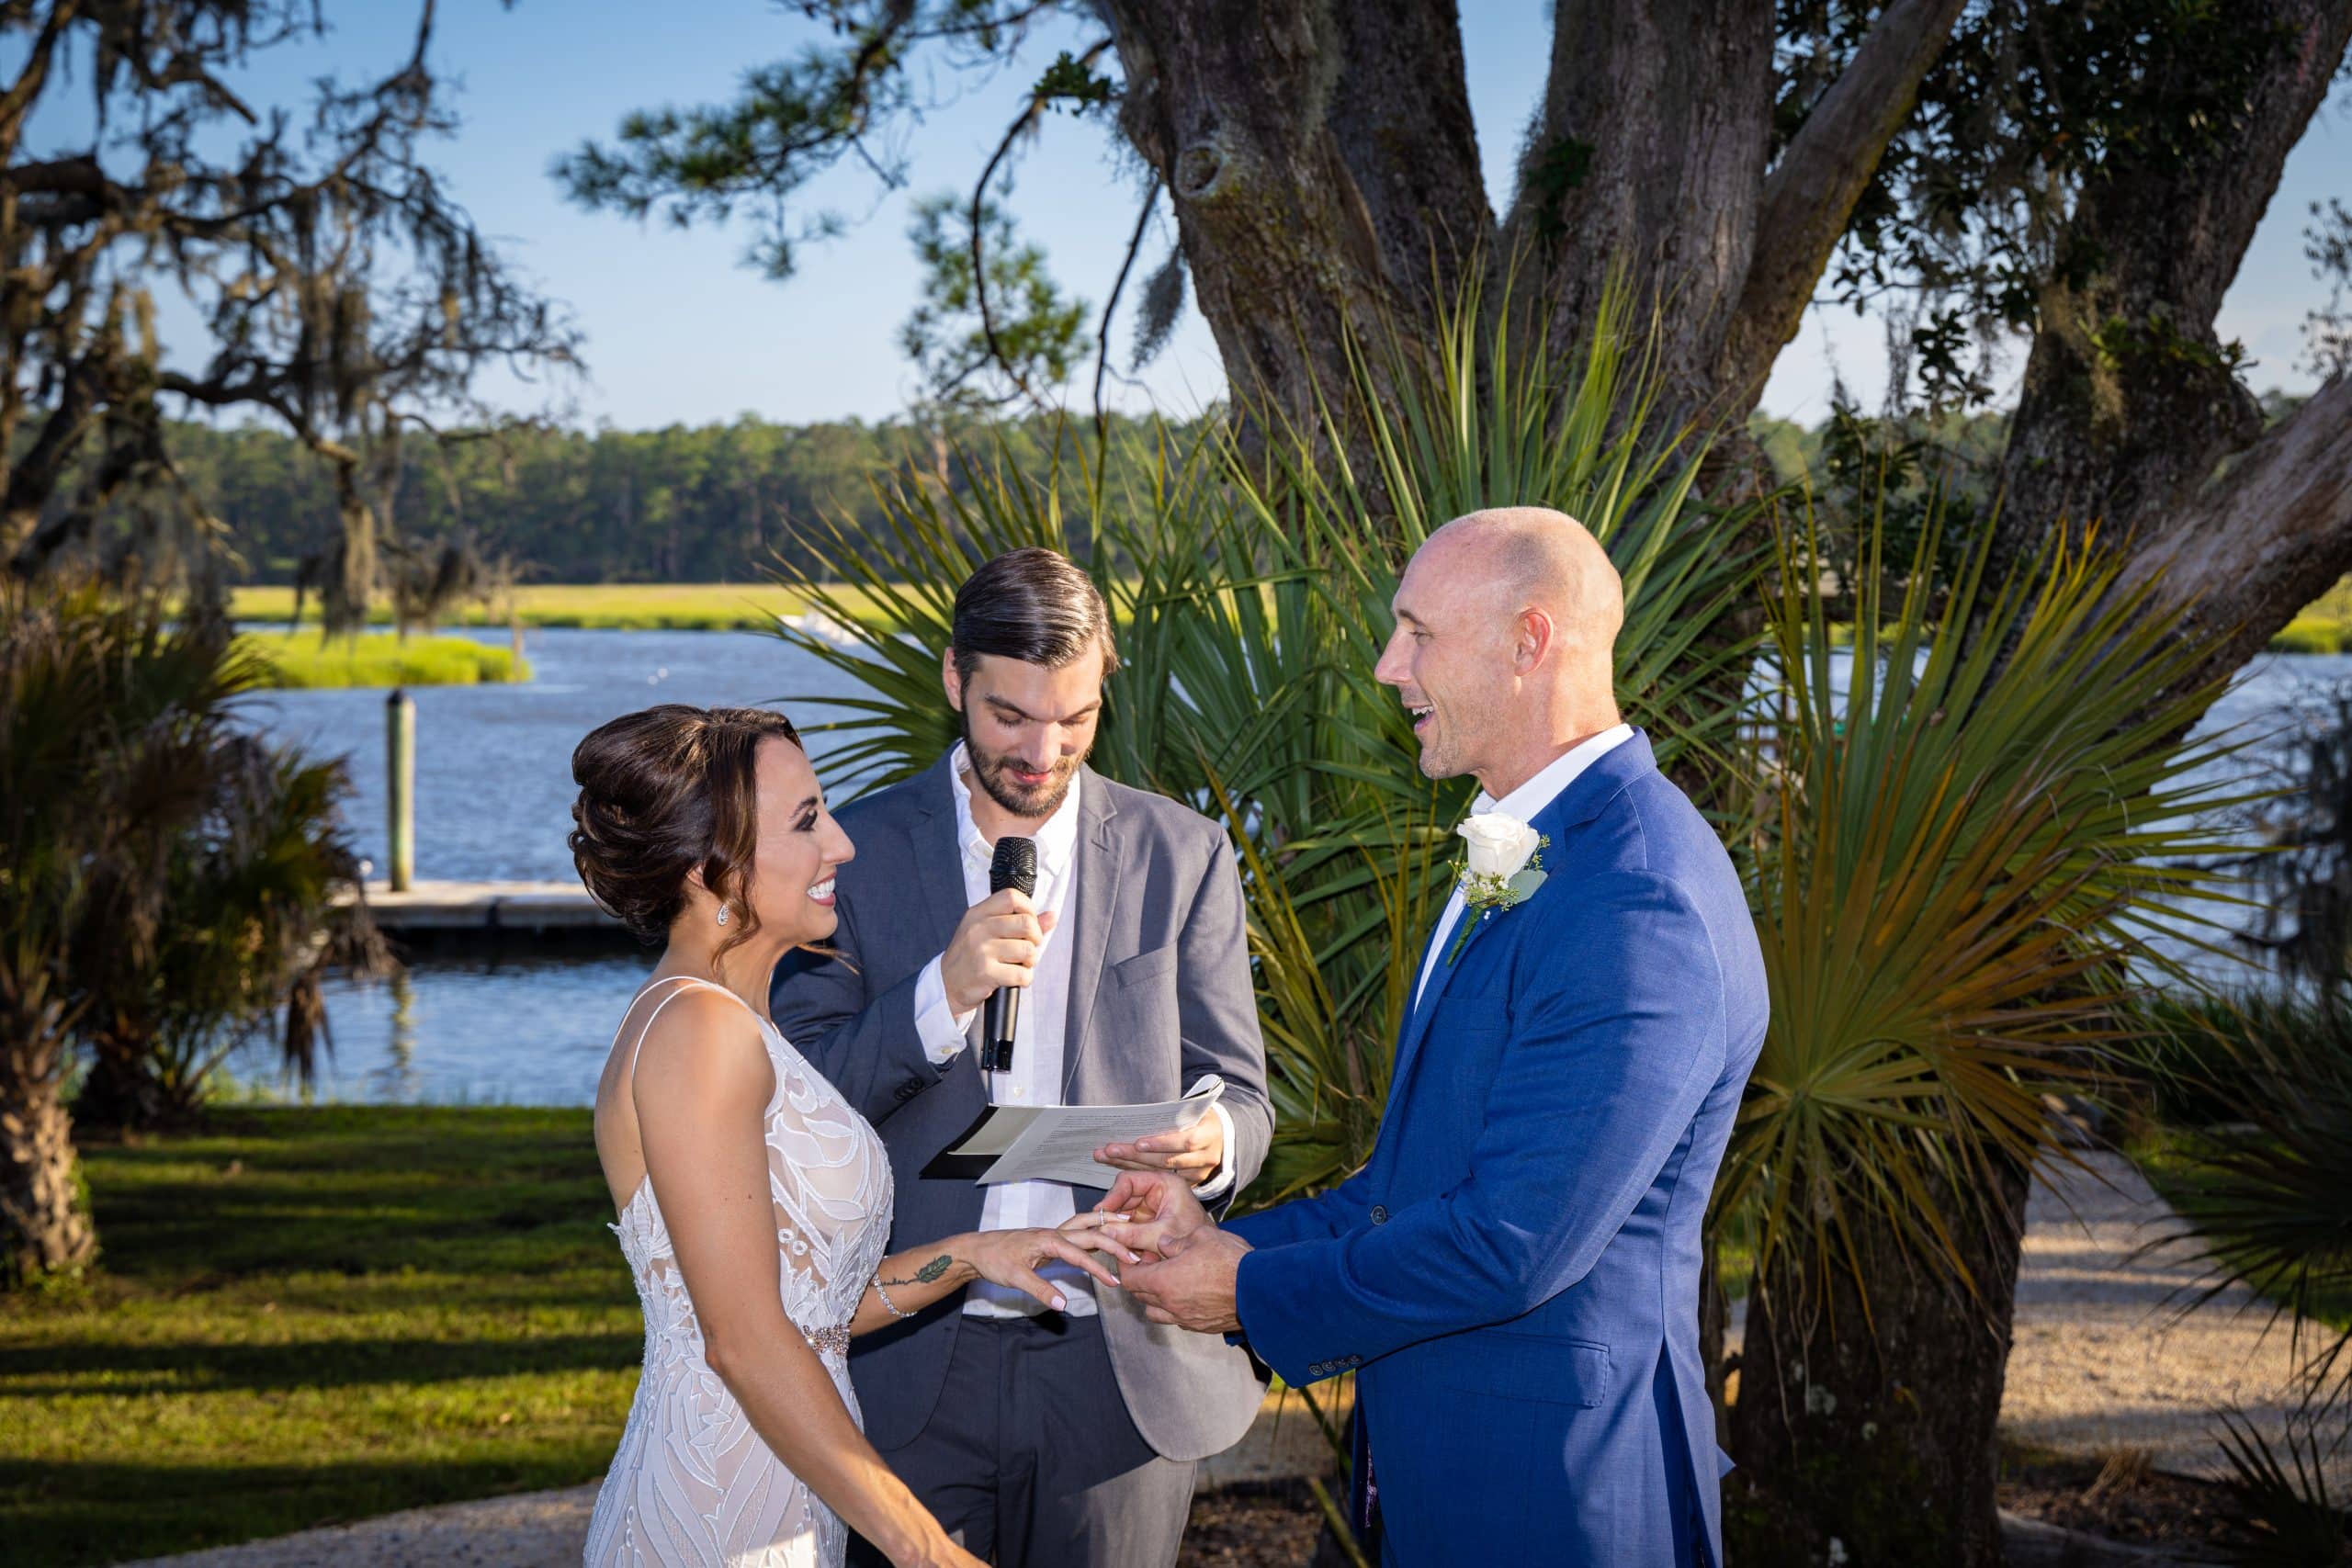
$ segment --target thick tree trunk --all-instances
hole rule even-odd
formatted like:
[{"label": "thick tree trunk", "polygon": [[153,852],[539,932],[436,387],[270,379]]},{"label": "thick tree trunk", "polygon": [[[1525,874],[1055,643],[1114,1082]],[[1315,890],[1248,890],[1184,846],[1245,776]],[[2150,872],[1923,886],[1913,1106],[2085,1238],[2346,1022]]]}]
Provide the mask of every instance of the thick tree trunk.
[{"label": "thick tree trunk", "polygon": [[1713,401],[1711,368],[1747,277],[1767,166],[1773,93],[1774,8],[1770,0],[1561,0],[1556,8],[1550,73],[1541,113],[1523,150],[1507,242],[1539,263],[1553,353],[1571,352],[1589,328],[1611,273],[1622,268],[1640,307],[1661,306],[1671,413],[1683,414]]},{"label": "thick tree trunk", "polygon": [[[2352,38],[2352,0],[2250,0],[2231,15],[2230,28],[2269,41],[2247,103],[2232,133],[2188,158],[2157,142],[2142,153],[2120,147],[2084,189],[2063,245],[2069,256],[2092,258],[2089,267],[2059,275],[2042,291],[2037,329],[2005,456],[2002,553],[2006,561],[2029,553],[2052,529],[2102,527],[2109,539],[2167,523],[2169,513],[2261,432],[2261,411],[2238,379],[2214,329],[2215,315],[2277,187],[2284,163],[2324,96]],[[2230,548],[2218,562],[2224,573],[2270,575],[2265,553]],[[2352,567],[2352,557],[2338,553],[2324,581]]]},{"label": "thick tree trunk", "polygon": [[76,1269],[96,1255],[96,1234],[82,1202],[69,1113],[59,1094],[64,1055],[62,1010],[45,995],[18,993],[0,973],[0,1287],[11,1287],[45,1276]]},{"label": "thick tree trunk", "polygon": [[84,1125],[124,1129],[150,1129],[164,1125],[174,1113],[153,1068],[153,1055],[147,1042],[115,1029],[95,1032],[89,1040],[88,1070],[72,1109],[75,1121]]},{"label": "thick tree trunk", "polygon": [[1392,325],[1410,338],[1425,333],[1493,231],[1470,115],[1456,8],[1451,0],[1217,0],[1175,6],[1158,0],[1110,0],[1104,5],[1127,80],[1121,126],[1169,189],[1200,308],[1212,327],[1235,391],[1295,417],[1311,409],[1314,389],[1344,386],[1346,342],[1377,344]]},{"label": "thick tree trunk", "polygon": [[1612,272],[1621,268],[1639,304],[1661,306],[1668,413],[1737,425],[1754,407],[1779,351],[1795,335],[1830,254],[1962,10],[1964,0],[1893,0],[1778,159],[1772,161],[1774,8],[1769,0],[1563,0],[1557,8],[1551,71],[1540,118],[1523,152],[1508,238],[1540,259],[1555,350],[1580,342]]},{"label": "thick tree trunk", "polygon": [[1816,1255],[1783,1252],[1750,1292],[1732,1428],[1737,1470],[1725,1484],[1726,1557],[1741,1568],[1812,1565],[1825,1561],[1937,1568],[1996,1568],[2003,1562],[1994,1488],[1997,1473],[1996,1426],[2009,1344],[2028,1180],[2023,1168],[2006,1163],[1983,1196],[1955,1199],[1945,1214],[1978,1289],[1974,1297],[1931,1269],[1889,1230],[1873,1224],[1857,1235],[1860,1282],[1841,1259],[1828,1260],[1826,1299],[1815,1284],[1826,1261]]}]

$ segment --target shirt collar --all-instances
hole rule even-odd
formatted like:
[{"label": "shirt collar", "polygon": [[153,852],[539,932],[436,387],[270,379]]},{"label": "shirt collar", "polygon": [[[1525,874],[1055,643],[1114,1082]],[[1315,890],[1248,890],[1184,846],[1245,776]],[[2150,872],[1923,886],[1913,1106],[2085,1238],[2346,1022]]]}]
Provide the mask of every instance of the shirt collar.
[{"label": "shirt collar", "polygon": [[1481,790],[1470,808],[1473,816],[1498,812],[1522,823],[1532,822],[1535,816],[1551,804],[1577,776],[1612,750],[1634,736],[1631,725],[1622,722],[1578,743],[1498,801]]},{"label": "shirt collar", "polygon": [[[1081,767],[1055,812],[1032,834],[1042,870],[1058,877],[1068,867],[1074,853],[1079,824],[1080,797],[1083,787],[1084,771]],[[959,740],[948,755],[948,773],[956,815],[958,840],[966,858],[986,864],[992,859],[992,845],[980,834],[972,817],[970,790],[964,776],[968,761],[966,746]]]}]

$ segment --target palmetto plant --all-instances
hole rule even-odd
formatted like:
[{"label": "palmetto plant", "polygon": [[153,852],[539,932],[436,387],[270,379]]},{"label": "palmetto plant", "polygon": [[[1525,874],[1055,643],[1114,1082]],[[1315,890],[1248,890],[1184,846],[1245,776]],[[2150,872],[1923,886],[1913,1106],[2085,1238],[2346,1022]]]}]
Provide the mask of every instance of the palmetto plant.
[{"label": "palmetto plant", "polygon": [[124,1127],[186,1121],[198,1111],[210,1078],[230,1054],[283,1019],[281,1042],[286,1067],[306,1081],[312,1074],[323,1012],[320,983],[329,970],[372,976],[390,966],[388,951],[363,902],[347,897],[360,883],[358,863],[339,823],[339,805],[348,790],[341,762],[314,762],[241,731],[213,734],[204,760],[208,776],[202,803],[172,837],[159,886],[140,891],[150,911],[135,931],[123,930],[112,909],[96,908],[74,964],[80,987],[92,998],[76,1032],[88,1048],[89,1065],[75,1109],[77,1118]]},{"label": "palmetto plant", "polygon": [[1784,716],[1775,733],[1773,829],[1751,872],[1773,1008],[1767,1041],[1725,1161],[1720,1204],[1757,1203],[1758,1265],[1792,1245],[1821,1263],[1851,1259],[1849,1238],[1858,1212],[1883,1220],[1927,1258],[1967,1273],[1944,1226],[1951,1194],[1977,1190],[1988,1152],[2033,1162],[2054,1148],[2039,1096],[2082,1079],[2153,973],[2176,970],[2154,936],[2194,924],[2183,909],[2214,889],[2196,861],[2218,849],[2214,814],[2239,803],[2221,769],[2199,773],[2236,742],[2179,740],[2219,688],[2181,684],[2199,659],[2142,591],[2119,591],[2116,566],[2092,552],[2052,550],[2004,582],[1989,583],[1977,550],[1944,607],[1931,608],[1924,572],[1890,605],[1877,561],[1860,587],[1850,649],[1833,649],[1821,595],[1806,592],[1792,553],[1783,561],[1771,659]]},{"label": "palmetto plant", "polygon": [[2229,784],[2200,770],[2233,743],[2180,739],[2216,693],[2190,682],[2199,651],[2094,548],[2049,552],[1995,582],[1976,547],[1945,598],[1916,561],[1891,595],[1875,558],[1857,586],[1851,649],[1836,649],[1808,553],[1792,541],[1783,554],[1768,677],[1779,715],[1765,758],[1766,827],[1748,871],[1772,1005],[1768,1034],[1725,1156],[1716,1213],[1741,1212],[1757,1252],[1734,1425],[1735,1450],[1767,1513],[1742,1521],[1741,1551],[1760,1561],[1807,1561],[1835,1537],[1857,1561],[1984,1562],[1998,1556],[1990,1454],[2027,1170],[2063,1153],[2041,1097],[2094,1075],[2152,982],[2178,969],[2160,934],[2196,933],[2184,910],[2210,887]]},{"label": "palmetto plant", "polygon": [[[1450,829],[1466,809],[1474,782],[1426,780],[1402,706],[1372,678],[1402,562],[1437,523],[1486,504],[1547,504],[1578,516],[1609,548],[1626,582],[1628,610],[1618,673],[1628,716],[1650,728],[1667,765],[1731,756],[1736,688],[1753,645],[1723,633],[1726,610],[1752,598],[1764,559],[1754,511],[1707,508],[1694,495],[1705,442],[1647,422],[1657,378],[1651,340],[1621,294],[1566,379],[1551,380],[1540,342],[1528,353],[1507,291],[1492,307],[1465,295],[1426,353],[1392,344],[1358,344],[1351,384],[1331,389],[1316,430],[1261,417],[1247,445],[1220,427],[1158,430],[1151,452],[1024,480],[1003,461],[967,453],[957,486],[908,472],[877,484],[888,530],[876,537],[828,527],[803,541],[812,564],[780,577],[853,635],[844,647],[813,626],[782,635],[861,687],[831,728],[843,741],[827,765],[833,777],[888,784],[928,765],[956,735],[938,684],[956,586],[986,558],[1024,545],[1069,547],[1064,518],[1075,509],[1098,521],[1082,557],[1114,608],[1125,669],[1112,681],[1094,761],[1112,778],[1172,794],[1227,820],[1240,845],[1253,964],[1277,1114],[1277,1145],[1251,1200],[1267,1201],[1342,1178],[1368,1155],[1386,1093],[1389,1055],[1448,874]],[[1346,468],[1341,429],[1370,431],[1381,472],[1360,476]],[[864,590],[895,624],[860,626],[828,580]]]},{"label": "palmetto plant", "polygon": [[2223,1120],[2200,1133],[2192,1145],[2189,1192],[2180,1205],[2185,1230],[2203,1242],[2214,1266],[2207,1295],[2242,1283],[2273,1303],[2293,1336],[2306,1404],[2322,1414],[2352,1393],[2352,1334],[2326,1324],[2352,1301],[2352,1000],[2333,987],[2307,999],[2290,995],[2242,997],[2206,1010],[2204,1017],[2229,1043],[2227,1069],[2208,1090]]},{"label": "palmetto plant", "polygon": [[0,583],[0,1282],[74,1269],[89,1257],[95,1239],[76,1197],[70,1118],[58,1095],[71,1049],[93,1049],[91,1085],[110,1084],[120,1100],[191,1102],[225,1043],[267,1018],[290,991],[288,1046],[307,1052],[320,965],[381,954],[363,908],[335,907],[336,895],[356,878],[334,821],[336,773],[270,752],[228,725],[230,702],[260,673],[215,621],[174,624],[157,603],[82,589]]},{"label": "palmetto plant", "polygon": [[78,1200],[68,1113],[58,1097],[74,1026],[89,1002],[71,959],[96,910],[113,905],[137,919],[153,919],[151,888],[161,886],[171,826],[187,818],[203,795],[205,738],[189,717],[223,701],[235,678],[224,665],[225,627],[169,629],[153,608],[111,603],[93,589],[42,594],[19,583],[0,584],[0,1283],[77,1269],[93,1252],[96,1238]]}]

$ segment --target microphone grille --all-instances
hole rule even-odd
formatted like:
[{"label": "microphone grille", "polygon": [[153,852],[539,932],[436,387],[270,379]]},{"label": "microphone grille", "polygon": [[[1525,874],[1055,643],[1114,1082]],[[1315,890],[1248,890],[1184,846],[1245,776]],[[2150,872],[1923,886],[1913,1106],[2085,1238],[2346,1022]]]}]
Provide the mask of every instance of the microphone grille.
[{"label": "microphone grille", "polygon": [[990,891],[1001,891],[1010,886],[1026,895],[1034,894],[1036,879],[1036,852],[1035,841],[1029,838],[1010,836],[999,839],[995,844],[990,871]]}]

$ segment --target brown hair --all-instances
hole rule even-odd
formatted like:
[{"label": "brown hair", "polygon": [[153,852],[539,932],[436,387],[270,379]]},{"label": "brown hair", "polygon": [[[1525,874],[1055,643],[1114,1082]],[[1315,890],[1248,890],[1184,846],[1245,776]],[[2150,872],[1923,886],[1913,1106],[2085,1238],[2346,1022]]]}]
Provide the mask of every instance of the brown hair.
[{"label": "brown hair", "polygon": [[574,750],[571,773],[580,791],[571,810],[575,827],[567,839],[581,879],[597,903],[649,944],[662,942],[686,903],[688,874],[699,867],[705,886],[722,903],[734,928],[717,950],[722,953],[753,935],[759,924],[747,895],[757,840],[756,756],[761,741],[779,738],[802,746],[797,731],[781,713],[761,708],[663,705],[616,718],[594,729]]},{"label": "brown hair", "polygon": [[1102,593],[1087,572],[1066,556],[1045,547],[1028,547],[1000,555],[984,563],[960,586],[954,602],[950,646],[960,679],[970,681],[980,655],[1003,656],[1057,671],[1100,644],[1105,677],[1119,668],[1111,616]]}]

